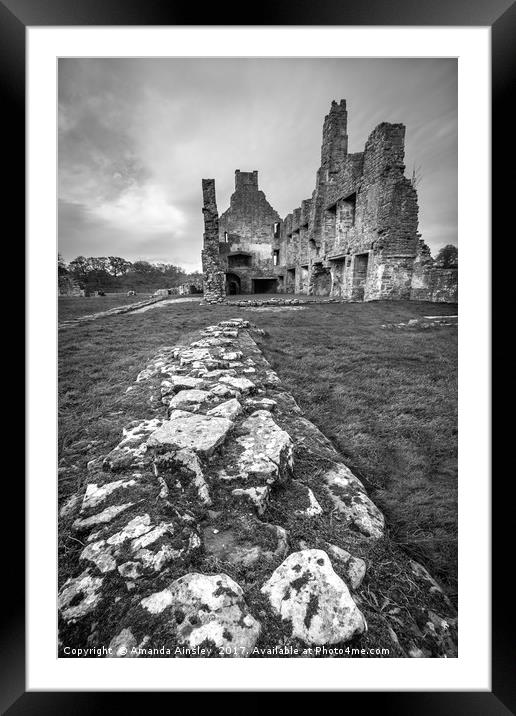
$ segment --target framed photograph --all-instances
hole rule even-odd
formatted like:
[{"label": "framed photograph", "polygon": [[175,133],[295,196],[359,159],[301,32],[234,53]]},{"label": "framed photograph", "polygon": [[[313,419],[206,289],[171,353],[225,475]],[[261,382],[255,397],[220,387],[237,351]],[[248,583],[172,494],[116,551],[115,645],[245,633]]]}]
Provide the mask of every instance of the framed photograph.
[{"label": "framed photograph", "polygon": [[[250,23],[203,16],[206,25],[191,24],[190,13],[139,3],[39,7],[5,0],[0,8],[7,58],[2,74],[15,137],[21,142],[23,93],[26,97],[26,192],[28,359],[26,522],[26,590],[6,631],[5,709],[9,712],[89,710],[104,691],[347,691],[372,699],[388,697],[396,713],[507,713],[515,706],[508,678],[510,643],[491,605],[490,337],[491,134],[506,132],[514,6],[483,3],[465,13],[455,4],[414,9],[403,3],[355,8],[321,7],[312,13],[283,7]],[[503,215],[504,192],[492,194]]]}]

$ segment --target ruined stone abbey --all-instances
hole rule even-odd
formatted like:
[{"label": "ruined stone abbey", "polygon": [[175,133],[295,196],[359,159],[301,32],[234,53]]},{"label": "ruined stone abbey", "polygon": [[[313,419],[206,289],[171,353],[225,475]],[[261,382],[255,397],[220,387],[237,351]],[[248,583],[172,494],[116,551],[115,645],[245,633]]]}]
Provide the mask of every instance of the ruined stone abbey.
[{"label": "ruined stone abbey", "polygon": [[371,133],[362,152],[348,154],[347,113],[345,100],[334,102],[324,121],[321,160],[313,193],[282,220],[258,187],[258,172],[235,171],[235,189],[228,208],[219,218],[216,204],[214,179],[203,180],[204,217],[205,229],[202,256],[205,297],[209,302],[230,294],[291,293],[333,297],[353,301],[399,299],[457,302],[457,269],[445,269],[437,265],[418,231],[418,199],[413,182],[404,175],[404,124],[381,123]]}]

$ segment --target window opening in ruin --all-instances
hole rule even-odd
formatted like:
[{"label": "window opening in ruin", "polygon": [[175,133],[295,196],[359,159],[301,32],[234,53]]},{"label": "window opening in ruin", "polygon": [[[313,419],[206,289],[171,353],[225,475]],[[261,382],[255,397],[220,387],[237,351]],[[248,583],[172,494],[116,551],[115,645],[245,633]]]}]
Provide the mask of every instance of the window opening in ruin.
[{"label": "window opening in ruin", "polygon": [[227,258],[229,267],[247,267],[251,266],[251,256],[247,254],[230,254]]},{"label": "window opening in ruin", "polygon": [[348,226],[355,226],[356,204],[356,192],[346,197],[343,203],[343,207],[347,216],[347,220]]},{"label": "window opening in ruin", "polygon": [[228,233],[226,230],[224,233],[224,241],[227,243],[229,239],[228,234]]},{"label": "window opening in ruin", "polygon": [[279,250],[274,250],[273,253],[273,265],[276,266],[279,264]]},{"label": "window opening in ruin", "polygon": [[314,239],[309,239],[309,243],[310,249],[314,252],[317,258],[319,255],[319,248],[316,243]]},{"label": "window opening in ruin", "polygon": [[274,238],[279,238],[280,236],[280,224],[279,222],[275,222],[273,225],[273,232]]}]

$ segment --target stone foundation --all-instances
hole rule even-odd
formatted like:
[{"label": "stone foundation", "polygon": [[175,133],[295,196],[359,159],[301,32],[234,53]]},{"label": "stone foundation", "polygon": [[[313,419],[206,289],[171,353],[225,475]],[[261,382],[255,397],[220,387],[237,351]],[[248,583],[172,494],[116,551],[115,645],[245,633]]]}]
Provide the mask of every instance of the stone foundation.
[{"label": "stone foundation", "polygon": [[76,561],[68,559],[68,572],[60,575],[59,606],[60,646],[97,648],[100,656],[131,658],[151,656],[215,656],[236,657],[277,656],[288,646],[287,656],[314,656],[317,646],[344,650],[351,639],[355,648],[385,648],[384,657],[456,657],[456,615],[445,595],[426,570],[395,548],[385,535],[384,517],[368,496],[363,483],[349,470],[331,443],[304,415],[256,345],[262,333],[240,318],[206,327],[187,344],[161,348],[128,389],[141,406],[141,419],[126,426],[118,446],[88,463],[88,475],[79,500],[75,497],[61,509],[61,530],[70,530],[77,548]]}]

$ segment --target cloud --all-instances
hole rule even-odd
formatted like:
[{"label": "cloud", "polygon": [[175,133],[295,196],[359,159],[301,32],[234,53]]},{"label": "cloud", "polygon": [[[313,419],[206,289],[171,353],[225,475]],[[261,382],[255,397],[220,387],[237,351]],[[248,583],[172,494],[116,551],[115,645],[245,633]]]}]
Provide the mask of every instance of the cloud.
[{"label": "cloud", "polygon": [[348,99],[348,128],[350,152],[361,151],[370,132],[380,121],[403,122],[406,126],[406,162],[409,175],[414,165],[421,166],[420,203],[420,232],[432,247],[456,241],[457,165],[457,81],[455,60],[360,60],[331,58],[239,59],[65,59],[59,60],[59,196],[60,200],[59,249],[66,258],[115,252],[131,260],[141,258],[182,263],[199,268],[203,232],[201,178],[215,177],[219,212],[226,210],[234,184],[234,169],[258,170],[260,187],[282,217],[311,195],[320,158],[322,123],[333,99]]},{"label": "cloud", "polygon": [[138,234],[150,234],[168,232],[179,236],[183,234],[186,222],[186,217],[182,211],[170,203],[165,193],[164,188],[157,185],[148,184],[143,186],[133,186],[112,201],[102,203],[91,208],[89,212],[94,219],[104,222],[108,226]]}]

